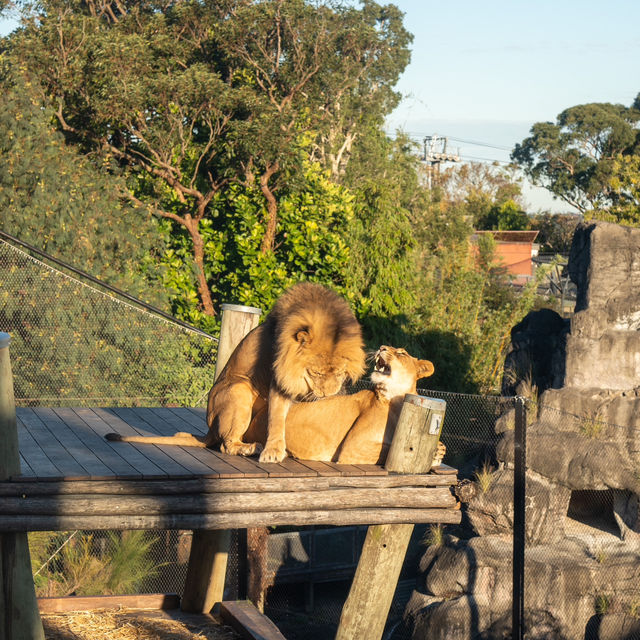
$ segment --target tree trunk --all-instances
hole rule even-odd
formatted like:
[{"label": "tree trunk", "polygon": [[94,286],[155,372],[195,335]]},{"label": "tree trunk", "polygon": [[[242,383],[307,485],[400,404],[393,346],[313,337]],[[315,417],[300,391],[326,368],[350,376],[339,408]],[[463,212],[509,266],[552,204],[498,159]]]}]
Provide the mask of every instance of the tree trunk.
[{"label": "tree trunk", "polygon": [[204,268],[204,243],[198,228],[198,223],[188,215],[184,223],[192,239],[193,245],[193,251],[199,295],[205,314],[209,316],[216,316],[210,290],[206,278]]},{"label": "tree trunk", "polygon": [[262,240],[261,247],[261,253],[263,254],[274,250],[277,225],[277,201],[268,183],[272,175],[279,170],[279,163],[277,162],[272,165],[267,166],[265,173],[260,177],[260,186],[263,194],[267,201],[267,221],[265,233]]}]

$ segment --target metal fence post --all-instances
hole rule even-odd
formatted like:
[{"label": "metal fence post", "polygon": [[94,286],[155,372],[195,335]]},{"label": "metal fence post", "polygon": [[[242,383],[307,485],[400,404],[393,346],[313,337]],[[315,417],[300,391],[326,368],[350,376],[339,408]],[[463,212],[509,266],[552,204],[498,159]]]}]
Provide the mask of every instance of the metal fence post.
[{"label": "metal fence post", "polygon": [[513,593],[512,626],[512,640],[523,640],[524,634],[524,595],[525,547],[525,508],[526,486],[526,400],[517,396],[514,400],[515,410],[514,457],[514,508],[513,531]]}]

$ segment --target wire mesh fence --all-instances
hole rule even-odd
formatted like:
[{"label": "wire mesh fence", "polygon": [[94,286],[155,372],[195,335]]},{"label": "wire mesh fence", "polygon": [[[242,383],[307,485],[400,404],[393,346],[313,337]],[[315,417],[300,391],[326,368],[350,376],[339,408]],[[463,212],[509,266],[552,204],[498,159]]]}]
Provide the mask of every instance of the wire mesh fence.
[{"label": "wire mesh fence", "polygon": [[[527,401],[526,518],[522,540],[515,540],[525,550],[523,624],[514,638],[623,640],[640,637],[640,473],[640,399],[637,394],[600,396],[578,402],[556,389],[534,395]],[[215,340],[160,318],[0,241],[0,330],[11,332],[16,401],[20,406],[202,406],[214,378]],[[468,640],[512,637],[514,532],[515,399],[420,390],[421,394],[448,402],[441,438],[448,449],[444,462],[458,470],[457,494],[462,503],[462,524],[416,526],[385,630],[385,640],[424,639]],[[359,555],[366,527],[273,529],[259,542],[260,532],[235,532],[228,566],[226,598],[263,597],[265,610],[290,640],[333,638]],[[31,533],[32,563],[39,595],[114,593],[182,592],[191,542],[191,531],[94,532]]]},{"label": "wire mesh fence", "polygon": [[17,373],[14,384],[17,405],[78,406],[153,406],[163,405],[202,406],[213,381],[217,344],[214,338],[170,322],[37,259],[26,252],[0,239],[0,328],[12,335],[12,361]]}]

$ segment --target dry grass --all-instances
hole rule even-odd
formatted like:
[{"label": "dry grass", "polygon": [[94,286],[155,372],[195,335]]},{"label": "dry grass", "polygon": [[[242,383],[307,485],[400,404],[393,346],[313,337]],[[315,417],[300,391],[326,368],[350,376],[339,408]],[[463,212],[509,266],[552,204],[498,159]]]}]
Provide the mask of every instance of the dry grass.
[{"label": "dry grass", "polygon": [[191,616],[192,621],[176,620],[171,619],[170,614],[147,611],[120,609],[103,609],[99,610],[57,614],[43,614],[42,618],[46,640],[237,640],[241,637],[228,627],[215,624],[210,617],[206,618]]}]

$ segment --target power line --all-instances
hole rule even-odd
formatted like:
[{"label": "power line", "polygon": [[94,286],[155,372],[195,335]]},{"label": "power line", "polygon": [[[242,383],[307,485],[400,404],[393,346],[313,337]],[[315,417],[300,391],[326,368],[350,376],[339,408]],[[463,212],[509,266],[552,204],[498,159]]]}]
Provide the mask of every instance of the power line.
[{"label": "power line", "polygon": [[511,151],[513,147],[507,147],[503,146],[493,145],[489,143],[467,140],[458,138],[451,136],[447,136],[452,140],[466,144],[470,144],[470,145],[486,147],[495,149],[507,151]]},{"label": "power line", "polygon": [[[504,151],[511,151],[513,147],[509,147],[497,145],[486,142],[468,140],[459,138],[452,136],[442,136],[454,141],[459,142],[465,144],[469,144],[475,146],[480,146],[494,149]],[[415,132],[405,132],[409,137],[418,139],[421,141],[427,134],[423,134]]]},{"label": "power line", "polygon": [[511,164],[510,162],[491,158],[480,157],[464,155],[459,156],[464,159],[489,162],[501,164],[507,166]]}]

